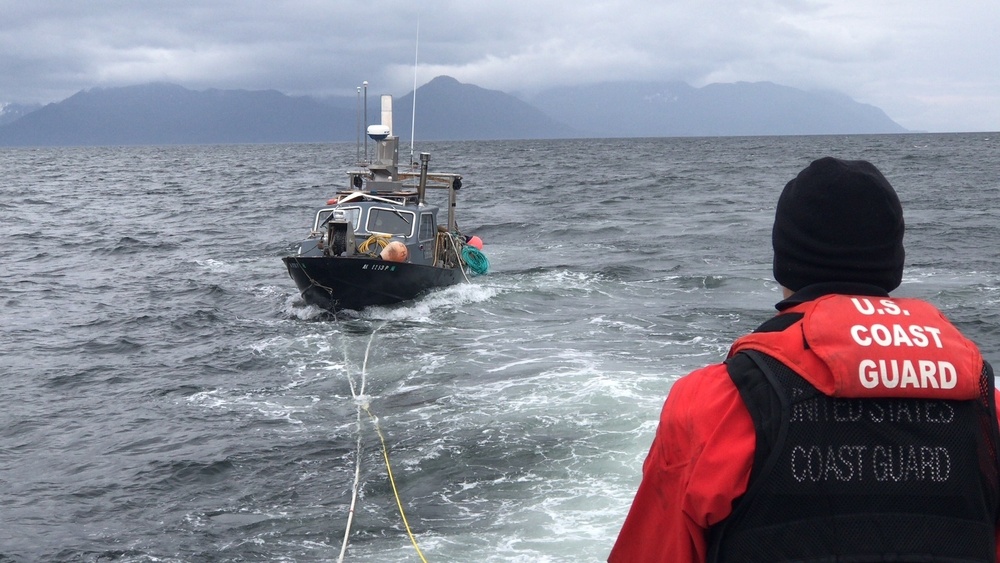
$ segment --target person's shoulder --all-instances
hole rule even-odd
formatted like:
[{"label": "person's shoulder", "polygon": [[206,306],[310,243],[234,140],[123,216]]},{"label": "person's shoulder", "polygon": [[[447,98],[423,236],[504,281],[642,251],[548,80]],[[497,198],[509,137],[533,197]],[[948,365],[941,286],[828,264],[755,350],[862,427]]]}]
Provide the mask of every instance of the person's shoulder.
[{"label": "person's shoulder", "polygon": [[721,395],[727,395],[735,393],[738,397],[738,392],[730,377],[725,363],[707,365],[695,370],[680,378],[672,385],[669,395],[678,397],[682,396],[693,400],[716,399]]},{"label": "person's shoulder", "polygon": [[662,441],[673,442],[683,439],[704,440],[713,433],[720,424],[726,424],[734,417],[748,417],[738,390],[730,377],[725,364],[714,364],[696,370],[677,380],[671,389],[660,415],[659,435]]}]

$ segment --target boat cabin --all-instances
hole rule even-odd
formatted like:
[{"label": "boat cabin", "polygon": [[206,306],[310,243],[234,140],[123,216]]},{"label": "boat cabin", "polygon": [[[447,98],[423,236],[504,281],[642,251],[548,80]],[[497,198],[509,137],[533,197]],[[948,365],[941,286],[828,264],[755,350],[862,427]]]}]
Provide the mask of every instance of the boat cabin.
[{"label": "boat cabin", "polygon": [[[378,254],[379,247],[392,240],[401,242],[406,245],[409,252],[409,263],[434,264],[438,232],[437,216],[438,207],[425,204],[417,207],[414,200],[412,205],[401,205],[384,201],[371,201],[366,198],[356,198],[359,200],[321,209],[316,213],[310,237],[301,244],[300,255],[328,255],[332,251],[335,255]],[[400,199],[409,199],[409,193]],[[330,251],[325,250],[331,244]]]}]

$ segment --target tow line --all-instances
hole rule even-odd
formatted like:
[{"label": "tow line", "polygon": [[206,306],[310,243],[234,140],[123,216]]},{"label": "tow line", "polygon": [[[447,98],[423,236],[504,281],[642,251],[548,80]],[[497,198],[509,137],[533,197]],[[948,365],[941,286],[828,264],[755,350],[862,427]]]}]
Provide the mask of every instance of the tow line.
[{"label": "tow line", "polygon": [[386,443],[377,418],[370,410],[370,397],[365,394],[368,357],[376,334],[384,323],[373,330],[366,347],[362,365],[360,387],[356,391],[354,379],[348,374],[348,379],[353,399],[357,407],[357,441],[355,474],[347,524],[339,557],[337,563],[343,563],[349,541],[350,531],[352,526],[360,483],[360,478],[362,443],[361,437],[362,423],[362,410],[368,415],[372,422],[381,443],[382,453],[388,476],[401,518],[409,538],[421,561],[427,563],[425,558],[407,521],[400,496],[392,472]]}]

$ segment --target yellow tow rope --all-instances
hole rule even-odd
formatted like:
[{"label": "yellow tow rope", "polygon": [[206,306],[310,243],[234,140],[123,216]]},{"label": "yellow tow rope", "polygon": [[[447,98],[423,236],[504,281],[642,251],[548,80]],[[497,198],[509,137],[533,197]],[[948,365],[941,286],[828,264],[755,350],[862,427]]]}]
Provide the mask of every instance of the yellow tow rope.
[{"label": "yellow tow rope", "polygon": [[426,560],[407,521],[403,507],[394,479],[389,459],[386,443],[378,423],[378,419],[372,414],[366,405],[362,407],[371,418],[382,445],[382,451],[389,479],[401,517],[410,540],[422,562],[426,563]]},{"label": "yellow tow rope", "polygon": [[370,335],[361,372],[360,392],[356,392],[353,378],[348,376],[351,393],[358,407],[358,438],[356,466],[354,487],[348,521],[338,562],[342,562],[345,556],[354,514],[354,508],[358,492],[360,473],[361,445],[360,423],[361,417],[361,409],[365,411],[371,419],[381,443],[383,457],[397,506],[408,536],[422,562],[427,563],[406,518],[402,503],[391,468],[386,442],[378,422],[378,418],[370,411],[368,401],[369,397],[364,394],[366,381],[368,356],[376,333],[384,325],[380,325]]}]

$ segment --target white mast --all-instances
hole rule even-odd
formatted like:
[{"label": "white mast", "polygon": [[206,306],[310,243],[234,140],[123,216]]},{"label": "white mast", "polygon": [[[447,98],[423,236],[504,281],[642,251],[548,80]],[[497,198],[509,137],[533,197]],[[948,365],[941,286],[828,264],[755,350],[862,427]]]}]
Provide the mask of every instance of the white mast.
[{"label": "white mast", "polygon": [[355,164],[360,165],[361,163],[361,152],[362,120],[361,89],[360,85],[357,89],[356,116],[357,120],[356,145],[356,159]]},{"label": "white mast", "polygon": [[[364,99],[364,110],[363,110],[365,129],[367,133],[367,121],[368,117],[367,100],[367,95],[368,81],[363,81]],[[368,139],[367,134],[365,136],[364,144],[365,152],[365,164],[369,164]]]}]

